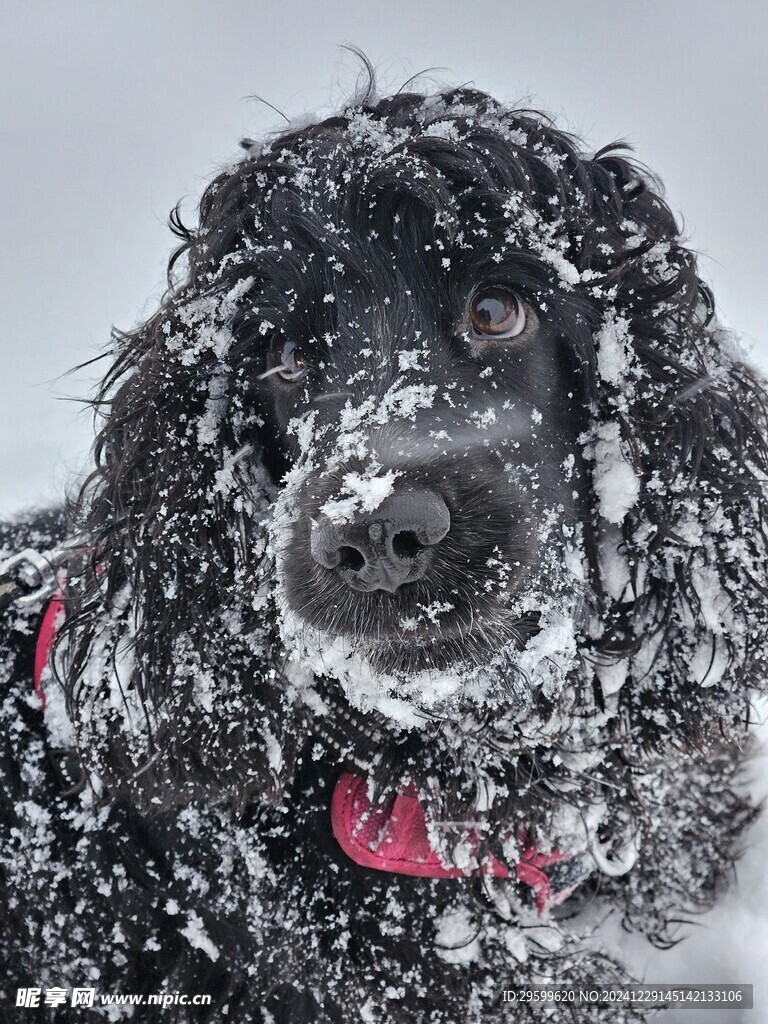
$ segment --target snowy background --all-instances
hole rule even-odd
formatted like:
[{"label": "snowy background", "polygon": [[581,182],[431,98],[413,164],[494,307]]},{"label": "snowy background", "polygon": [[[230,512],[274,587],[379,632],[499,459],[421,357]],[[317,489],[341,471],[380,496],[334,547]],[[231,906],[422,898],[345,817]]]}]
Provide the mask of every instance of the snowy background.
[{"label": "snowy background", "polygon": [[[766,108],[768,8],[761,0],[647,0],[633,4],[604,0],[539,0],[535,5],[517,0],[428,0],[324,3],[307,0],[137,0],[0,3],[0,261],[0,511],[57,502],[86,461],[91,418],[74,400],[87,393],[94,372],[65,375],[72,366],[98,355],[113,323],[126,328],[151,310],[163,287],[164,265],[172,242],[164,223],[169,209],[183,196],[188,211],[218,163],[236,154],[238,139],[277,125],[278,115],[252,97],[256,94],[290,115],[330,107],[353,89],[357,67],[340,43],[361,46],[379,68],[382,91],[429,67],[434,82],[472,82],[502,99],[538,105],[598,146],[621,137],[633,142],[640,158],[663,176],[672,208],[680,212],[726,322],[739,329],[756,362],[768,371],[767,295],[763,238],[768,217]],[[753,982],[759,1007],[729,1019],[768,1024],[768,982],[763,980],[768,953],[768,819],[751,834],[751,847],[738,869],[738,888],[694,928],[690,939],[665,955],[631,942],[633,961],[649,980]],[[768,772],[755,766],[756,791],[768,792]]]}]

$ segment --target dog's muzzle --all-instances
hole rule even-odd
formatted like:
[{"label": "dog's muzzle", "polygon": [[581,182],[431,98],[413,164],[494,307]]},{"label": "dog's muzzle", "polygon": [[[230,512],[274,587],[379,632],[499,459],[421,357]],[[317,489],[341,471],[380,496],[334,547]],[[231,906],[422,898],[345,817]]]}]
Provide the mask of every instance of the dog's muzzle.
[{"label": "dog's muzzle", "polygon": [[379,590],[394,593],[402,584],[423,578],[431,560],[432,551],[448,534],[450,527],[450,513],[443,499],[433,491],[414,489],[391,495],[370,513],[356,515],[352,522],[338,523],[324,516],[313,527],[310,540],[311,555],[318,564],[334,572],[353,590],[368,592]]}]

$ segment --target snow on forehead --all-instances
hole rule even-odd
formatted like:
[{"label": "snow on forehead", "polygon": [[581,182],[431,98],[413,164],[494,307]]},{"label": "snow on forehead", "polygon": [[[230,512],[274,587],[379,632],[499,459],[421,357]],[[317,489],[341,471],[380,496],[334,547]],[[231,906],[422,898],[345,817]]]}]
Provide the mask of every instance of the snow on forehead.
[{"label": "snow on forehead", "polygon": [[[284,132],[266,142],[261,155],[292,169],[289,176],[266,184],[269,192],[285,187],[323,200],[340,195],[358,177],[363,179],[395,160],[398,167],[409,166],[415,176],[423,176],[429,153],[409,151],[409,144],[425,138],[443,139],[455,145],[469,144],[482,157],[482,140],[477,138],[479,132],[490,132],[510,146],[510,159],[514,160],[514,150],[526,150],[528,160],[537,160],[562,182],[567,156],[546,142],[547,125],[536,131],[535,114],[520,114],[499,105],[475,106],[438,95],[426,98],[410,112],[409,124],[392,124],[390,120],[361,108],[348,108],[335,117],[344,119],[341,125],[319,120],[290,124]],[[563,199],[555,183],[550,197],[540,193],[533,199],[521,192],[508,189],[498,195],[498,204],[491,212],[509,225],[498,241],[496,260],[507,250],[527,250],[555,272],[562,288],[567,291],[581,285],[590,285],[597,276],[593,270],[579,268],[580,237],[563,215]],[[674,277],[677,268],[669,265],[669,243],[659,241],[641,258],[656,281]],[[627,219],[618,226],[622,239],[620,248],[629,251],[645,242],[645,228]],[[569,204],[582,208],[583,217],[590,217],[590,200],[571,182]],[[483,225],[479,222],[464,226],[463,236],[483,234]],[[285,139],[307,128],[308,135],[285,146]],[[615,238],[612,246],[605,242],[600,248],[605,256],[615,249]],[[519,116],[532,126],[528,131],[514,123]],[[433,173],[440,177],[440,169],[433,168]]]},{"label": "snow on forehead", "polygon": [[[341,111],[345,121],[343,129],[329,127],[329,132],[343,131],[344,142],[328,149],[328,137],[319,132],[303,140],[299,151],[283,146],[285,139],[298,132],[324,126],[322,120],[303,117],[288,124],[278,136],[266,139],[259,154],[306,172],[305,185],[312,178],[323,173],[323,164],[343,154],[346,159],[358,162],[362,170],[368,162],[387,158],[394,151],[421,137],[435,137],[459,144],[478,129],[491,131],[509,143],[521,147],[529,145],[526,131],[508,124],[511,112],[500,107],[485,109],[462,103],[449,103],[444,97],[426,97],[422,104],[411,112],[411,123],[394,125],[385,117],[377,116],[362,108]],[[537,140],[534,147],[537,157],[556,173],[560,171],[563,157]],[[252,159],[256,152],[250,148],[244,159]],[[317,162],[317,166],[306,165],[307,157]]]}]

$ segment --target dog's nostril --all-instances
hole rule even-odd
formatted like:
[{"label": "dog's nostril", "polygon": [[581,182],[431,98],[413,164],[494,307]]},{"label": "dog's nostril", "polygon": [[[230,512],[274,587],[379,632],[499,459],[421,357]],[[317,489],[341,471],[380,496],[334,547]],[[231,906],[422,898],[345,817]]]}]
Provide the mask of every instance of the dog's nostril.
[{"label": "dog's nostril", "polygon": [[310,549],[313,560],[325,569],[336,572],[351,589],[363,592],[384,591],[394,594],[400,586],[425,578],[433,563],[432,551],[450,530],[450,513],[444,501],[437,493],[424,489],[409,488],[390,495],[376,507],[374,515],[358,514],[351,521],[337,523],[323,515],[312,526],[310,533]]},{"label": "dog's nostril", "polygon": [[395,555],[401,558],[413,558],[422,550],[423,546],[420,542],[416,534],[412,531],[401,531],[394,536],[392,543],[392,548]]},{"label": "dog's nostril", "polygon": [[359,550],[350,546],[341,546],[338,550],[339,561],[338,568],[346,568],[357,572],[365,566],[365,558]]}]

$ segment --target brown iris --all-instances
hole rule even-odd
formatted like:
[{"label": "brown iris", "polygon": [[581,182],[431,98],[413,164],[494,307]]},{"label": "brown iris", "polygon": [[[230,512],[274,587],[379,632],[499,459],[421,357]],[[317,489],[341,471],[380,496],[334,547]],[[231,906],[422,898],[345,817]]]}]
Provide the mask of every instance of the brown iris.
[{"label": "brown iris", "polygon": [[305,377],[308,366],[306,358],[301,348],[296,342],[280,339],[275,343],[274,354],[277,375],[284,380],[293,382]]},{"label": "brown iris", "polygon": [[518,336],[525,329],[526,323],[525,307],[520,299],[511,291],[502,287],[493,286],[483,288],[475,293],[470,302],[469,314],[473,335],[482,338],[510,338]]}]

